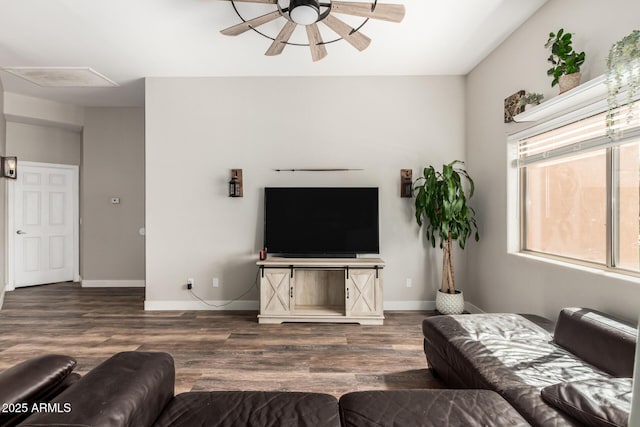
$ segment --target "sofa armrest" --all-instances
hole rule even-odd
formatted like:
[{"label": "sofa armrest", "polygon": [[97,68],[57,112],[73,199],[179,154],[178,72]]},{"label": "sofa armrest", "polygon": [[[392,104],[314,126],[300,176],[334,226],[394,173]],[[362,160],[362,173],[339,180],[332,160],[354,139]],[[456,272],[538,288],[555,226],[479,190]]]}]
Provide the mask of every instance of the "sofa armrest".
[{"label": "sofa armrest", "polygon": [[634,359],[637,337],[637,331],[633,326],[598,311],[585,308],[564,308],[560,313],[557,321],[554,336],[555,343],[569,351],[586,362],[616,377],[631,377],[633,372]]},{"label": "sofa armrest", "polygon": [[166,353],[134,352],[123,352],[115,355],[93,369],[72,386],[52,400],[50,405],[41,412],[31,415],[20,426],[133,426],[138,427],[150,426],[160,414],[174,393],[175,370],[172,357]]},{"label": "sofa armrest", "polygon": [[78,378],[72,371],[76,365],[76,360],[70,356],[49,354],[33,358],[20,363],[0,373],[0,403],[2,407],[0,414],[0,425],[12,425],[28,416],[34,403],[48,402]]}]

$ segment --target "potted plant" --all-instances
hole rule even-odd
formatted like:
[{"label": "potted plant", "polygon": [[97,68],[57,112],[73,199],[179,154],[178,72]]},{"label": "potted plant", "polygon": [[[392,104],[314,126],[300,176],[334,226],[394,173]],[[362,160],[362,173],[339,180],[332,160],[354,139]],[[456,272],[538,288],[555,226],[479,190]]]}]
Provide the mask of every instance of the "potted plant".
[{"label": "potted plant", "polygon": [[[454,241],[458,241],[460,247],[464,249],[467,239],[475,228],[475,240],[479,241],[479,236],[475,216],[475,212],[466,202],[474,194],[474,182],[465,170],[457,165],[464,165],[462,161],[457,160],[443,166],[442,171],[436,171],[433,166],[425,168],[422,176],[416,180],[414,189],[417,193],[415,201],[415,216],[417,223],[420,227],[425,226],[426,236],[434,249],[438,238],[440,247],[443,251],[443,268],[441,289],[436,293],[436,309],[443,314],[455,314],[462,313],[464,309],[464,300],[462,291],[455,289],[453,257],[452,250]],[[464,185],[468,185],[468,191],[465,191]]]},{"label": "potted plant", "polygon": [[556,33],[550,32],[545,48],[551,48],[551,53],[547,60],[554,65],[546,71],[548,76],[553,76],[552,87],[559,83],[560,90],[560,94],[575,87],[580,83],[580,68],[585,60],[585,52],[576,53],[572,46],[572,33],[565,32],[562,28]]},{"label": "potted plant", "polygon": [[640,86],[640,30],[634,30],[628,35],[613,45],[610,50],[607,59],[606,81],[608,90],[608,94],[607,98],[608,102],[607,128],[609,136],[613,138],[617,137],[616,133],[613,126],[615,119],[614,115],[616,110],[620,107],[618,96],[621,90],[626,86],[626,102],[629,107],[627,111],[627,116],[626,118],[629,122],[633,117],[634,111],[633,106],[635,98],[639,92]]},{"label": "potted plant", "polygon": [[539,93],[527,92],[524,95],[519,98],[518,102],[518,106],[521,107],[525,107],[528,105],[539,105],[545,96]]}]

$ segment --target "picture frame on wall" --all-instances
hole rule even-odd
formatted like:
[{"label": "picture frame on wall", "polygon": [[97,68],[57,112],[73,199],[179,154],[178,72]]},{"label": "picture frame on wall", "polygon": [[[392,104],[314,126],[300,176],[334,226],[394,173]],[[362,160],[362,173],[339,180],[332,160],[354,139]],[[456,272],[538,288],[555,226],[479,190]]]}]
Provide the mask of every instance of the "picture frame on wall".
[{"label": "picture frame on wall", "polygon": [[519,101],[521,97],[525,94],[525,90],[521,90],[517,92],[504,99],[504,122],[509,123],[514,121],[513,117],[524,111],[524,106],[519,106]]}]

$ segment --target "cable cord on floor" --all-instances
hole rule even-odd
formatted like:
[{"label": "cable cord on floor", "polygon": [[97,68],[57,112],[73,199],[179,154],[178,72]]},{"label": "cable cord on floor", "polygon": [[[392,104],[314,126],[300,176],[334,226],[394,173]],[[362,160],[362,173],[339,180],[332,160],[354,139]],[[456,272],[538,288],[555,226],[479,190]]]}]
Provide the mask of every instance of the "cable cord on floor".
[{"label": "cable cord on floor", "polygon": [[248,294],[252,291],[255,286],[256,290],[258,287],[259,269],[255,276],[254,282],[246,291],[237,297],[226,302],[222,304],[212,304],[206,301],[200,297],[191,289],[189,289],[190,294],[204,304],[210,307],[219,308],[225,307],[239,300],[243,297]]}]

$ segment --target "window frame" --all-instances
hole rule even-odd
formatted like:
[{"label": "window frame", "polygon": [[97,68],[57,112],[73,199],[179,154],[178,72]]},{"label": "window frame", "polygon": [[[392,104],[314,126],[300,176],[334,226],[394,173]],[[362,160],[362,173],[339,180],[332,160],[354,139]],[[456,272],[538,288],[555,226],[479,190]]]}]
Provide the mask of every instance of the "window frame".
[{"label": "window frame", "polygon": [[[519,166],[518,144],[521,140],[545,133],[607,111],[607,104],[605,99],[589,104],[577,110],[561,115],[556,115],[522,131],[507,136],[509,170],[507,174],[507,181],[515,181],[515,186],[508,183],[507,212],[508,218],[515,216],[515,221],[508,220],[507,246],[509,253],[518,253],[539,258],[557,261],[602,271],[636,278],[640,278],[640,266],[637,270],[616,266],[616,260],[619,249],[619,199],[619,163],[619,147],[632,142],[640,136],[639,129],[635,129],[609,146],[603,147],[606,151],[606,253],[605,264],[597,262],[527,249],[526,207],[527,199],[526,188],[527,166]],[[518,230],[512,230],[515,224]]]}]

